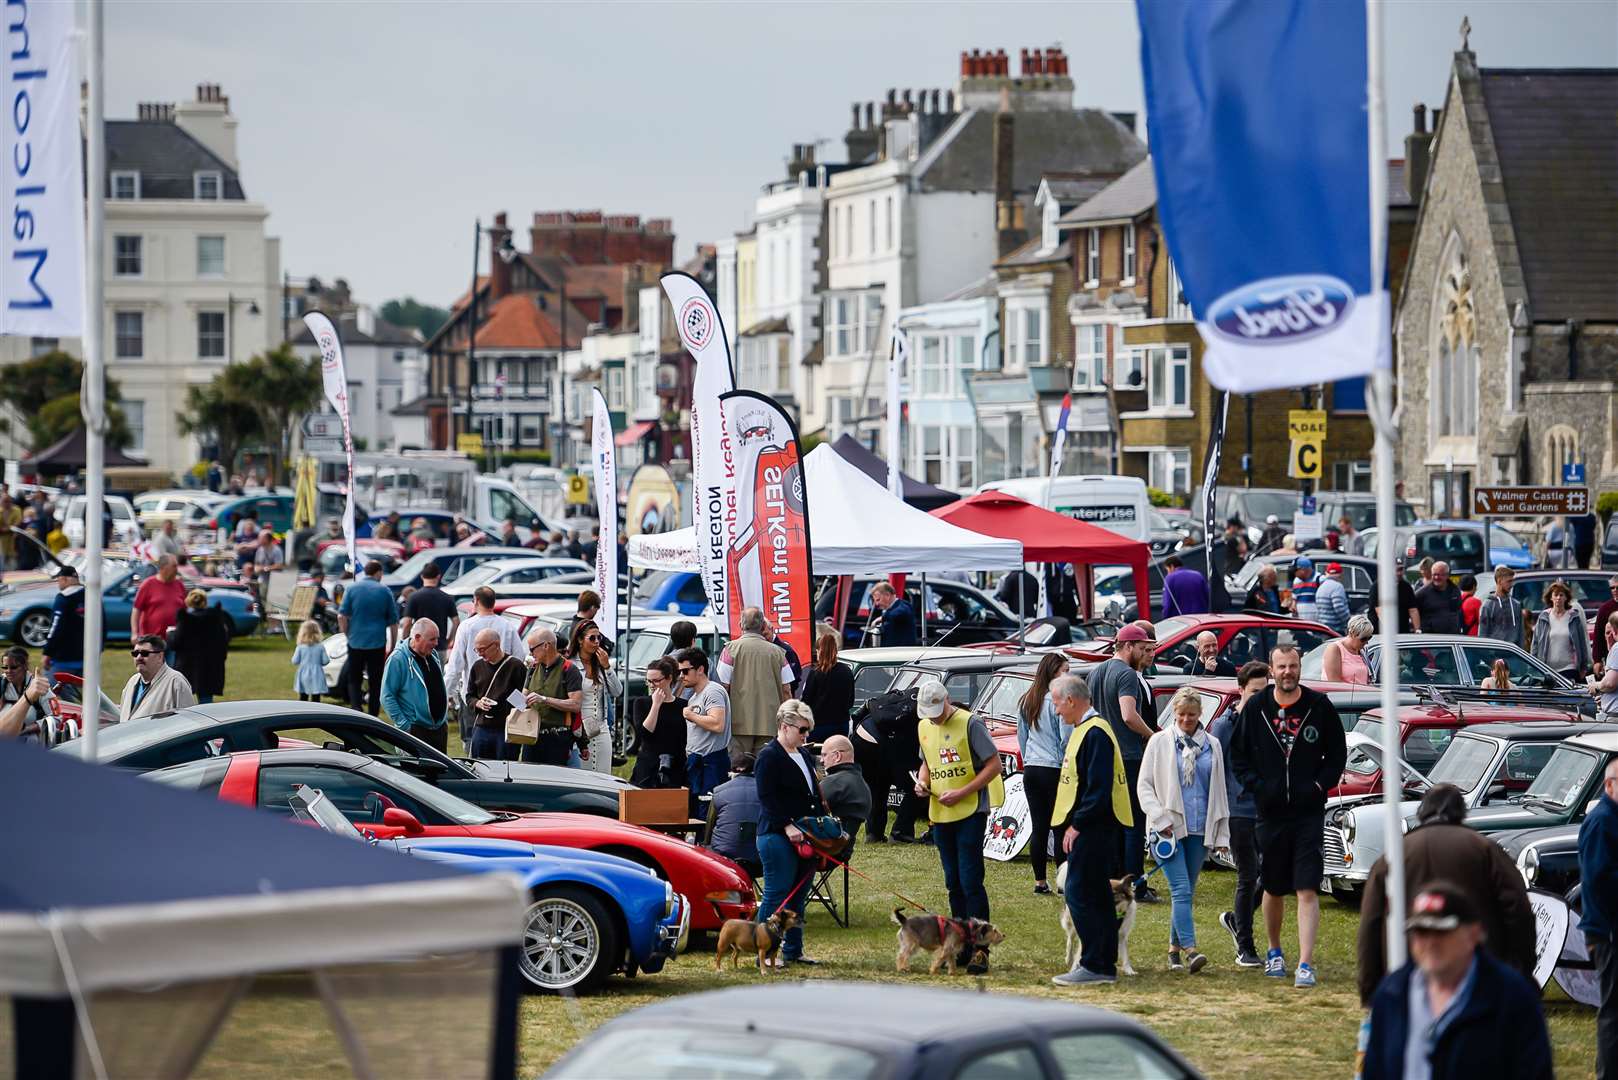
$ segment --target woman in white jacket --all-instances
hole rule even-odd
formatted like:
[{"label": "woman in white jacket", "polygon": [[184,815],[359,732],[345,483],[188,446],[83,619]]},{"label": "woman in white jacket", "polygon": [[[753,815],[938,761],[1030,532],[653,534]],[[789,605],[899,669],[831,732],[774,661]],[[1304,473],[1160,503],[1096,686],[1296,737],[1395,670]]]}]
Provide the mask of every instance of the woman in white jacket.
[{"label": "woman in white jacket", "polygon": [[588,741],[583,766],[599,773],[610,773],[612,769],[612,737],[607,721],[609,699],[618,698],[623,685],[611,668],[611,661],[603,644],[599,626],[593,619],[577,623],[570,640],[568,654],[579,665],[582,677],[581,720],[582,732]]},{"label": "woman in white jacket", "polygon": [[1196,690],[1185,686],[1170,701],[1171,724],[1148,740],[1136,785],[1150,840],[1173,836],[1174,854],[1158,860],[1172,894],[1169,970],[1196,973],[1208,963],[1206,955],[1197,951],[1192,899],[1207,849],[1222,850],[1229,845],[1229,813],[1221,747],[1201,723],[1202,697]]}]

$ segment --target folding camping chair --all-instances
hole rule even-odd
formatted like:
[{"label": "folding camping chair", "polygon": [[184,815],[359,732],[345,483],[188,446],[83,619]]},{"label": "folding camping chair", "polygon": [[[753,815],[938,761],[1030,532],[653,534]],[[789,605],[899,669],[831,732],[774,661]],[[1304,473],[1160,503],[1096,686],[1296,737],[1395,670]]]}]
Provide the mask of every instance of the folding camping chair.
[{"label": "folding camping chair", "polygon": [[[849,872],[845,864],[850,861],[856,845],[852,842],[840,858],[840,863],[821,858],[813,874],[808,901],[822,905],[841,928],[848,928],[850,923],[849,900]],[[836,891],[836,876],[841,873],[841,901],[839,905]]]}]

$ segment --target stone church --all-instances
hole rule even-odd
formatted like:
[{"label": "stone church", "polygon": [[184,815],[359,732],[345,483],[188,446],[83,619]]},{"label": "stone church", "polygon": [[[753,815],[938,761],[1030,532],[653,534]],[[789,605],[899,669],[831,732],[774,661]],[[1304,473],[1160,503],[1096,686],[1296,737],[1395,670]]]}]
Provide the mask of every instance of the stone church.
[{"label": "stone church", "polygon": [[1562,464],[1582,461],[1592,490],[1618,490],[1618,124],[1618,69],[1480,69],[1465,42],[1453,60],[1446,98],[1428,137],[1423,107],[1416,106],[1416,133],[1406,142],[1413,194],[1422,193],[1404,285],[1394,315],[1400,418],[1398,474],[1427,517],[1469,515],[1472,487],[1492,484],[1560,482]]}]

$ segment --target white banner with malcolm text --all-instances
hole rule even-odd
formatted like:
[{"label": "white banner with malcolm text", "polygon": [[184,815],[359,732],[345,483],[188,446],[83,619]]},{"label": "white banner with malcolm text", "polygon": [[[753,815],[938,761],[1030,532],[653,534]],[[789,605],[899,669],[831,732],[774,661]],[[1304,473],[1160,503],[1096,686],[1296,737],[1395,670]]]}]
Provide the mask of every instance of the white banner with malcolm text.
[{"label": "white banner with malcolm text", "polygon": [[75,4],[7,2],[5,6],[6,34],[0,65],[4,73],[6,109],[3,124],[3,197],[9,209],[5,259],[0,260],[0,334],[46,337],[78,336],[83,333],[84,249],[84,182],[79,110],[79,83],[73,46]]}]

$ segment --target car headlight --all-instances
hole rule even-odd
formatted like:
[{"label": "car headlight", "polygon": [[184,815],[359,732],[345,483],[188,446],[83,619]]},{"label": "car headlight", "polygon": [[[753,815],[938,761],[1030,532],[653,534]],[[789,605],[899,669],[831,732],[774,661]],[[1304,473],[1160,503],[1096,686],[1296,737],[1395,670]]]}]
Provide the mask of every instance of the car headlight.
[{"label": "car headlight", "polygon": [[663,914],[665,918],[673,914],[675,907],[675,894],[670,884],[664,881],[665,899]]},{"label": "car headlight", "polygon": [[1357,832],[1357,828],[1354,814],[1350,812],[1344,814],[1339,823],[1343,836],[1346,848],[1351,849],[1354,844]]},{"label": "car headlight", "polygon": [[1524,849],[1518,860],[1519,869],[1525,882],[1528,886],[1533,886],[1537,879],[1539,868],[1539,859],[1536,848],[1531,845]]},{"label": "car headlight", "polygon": [[722,904],[730,904],[734,905],[747,903],[747,899],[741,891],[729,890],[708,892],[704,898],[710,902]]}]

